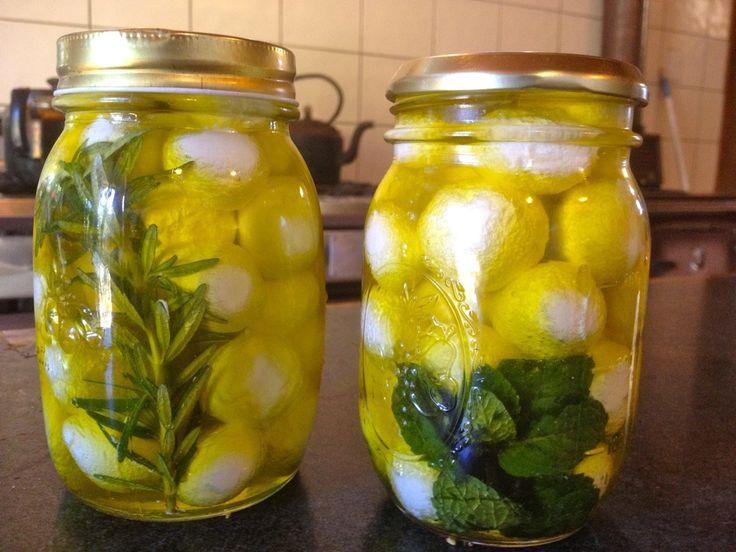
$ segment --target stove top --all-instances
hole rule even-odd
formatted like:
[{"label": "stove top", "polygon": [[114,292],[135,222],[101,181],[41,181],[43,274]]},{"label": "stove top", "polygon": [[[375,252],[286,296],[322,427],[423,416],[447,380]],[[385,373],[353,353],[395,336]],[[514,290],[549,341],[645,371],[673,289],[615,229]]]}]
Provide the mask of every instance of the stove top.
[{"label": "stove top", "polygon": [[336,186],[324,187],[318,187],[319,200],[323,221],[324,229],[362,229],[371,199],[376,188],[368,183],[347,181],[341,182]]}]

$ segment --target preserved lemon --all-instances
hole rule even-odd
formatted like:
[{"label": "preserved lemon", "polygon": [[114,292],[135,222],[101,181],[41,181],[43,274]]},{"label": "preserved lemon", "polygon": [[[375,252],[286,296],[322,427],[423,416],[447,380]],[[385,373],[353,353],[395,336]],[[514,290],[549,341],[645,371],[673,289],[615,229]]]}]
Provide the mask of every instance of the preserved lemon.
[{"label": "preserved lemon", "polygon": [[[62,38],[59,43],[64,69],[55,105],[66,112],[66,126],[46,163],[38,190],[34,243],[34,287],[39,366],[49,450],[60,477],[77,496],[97,509],[124,517],[163,520],[186,520],[225,514],[251,505],[274,493],[293,477],[301,460],[314,416],[324,349],[324,265],[318,199],[306,167],[287,135],[288,120],[297,116],[292,87],[293,63],[291,52],[274,46],[264,58],[262,44],[239,39],[148,30],[89,32]],[[136,52],[134,64],[114,74],[130,83],[120,91],[104,67],[94,70],[84,53],[101,43]],[[195,74],[169,71],[170,54],[198,67]],[[186,85],[192,77],[214,89],[193,95]],[[221,76],[228,58],[237,74]],[[241,72],[257,71],[244,80]],[[152,79],[162,82],[150,89]]]},{"label": "preserved lemon", "polygon": [[645,99],[639,72],[631,66],[582,56],[519,54],[468,54],[426,58],[409,62],[398,71],[389,90],[397,125],[386,136],[394,145],[394,161],[377,189],[366,220],[362,316],[360,416],[372,461],[394,502],[407,516],[452,539],[474,543],[516,547],[554,542],[578,530],[610,487],[623,458],[636,399],[648,265],[648,228],[642,201],[628,166],[628,148],[639,140],[631,130],[634,103]]}]

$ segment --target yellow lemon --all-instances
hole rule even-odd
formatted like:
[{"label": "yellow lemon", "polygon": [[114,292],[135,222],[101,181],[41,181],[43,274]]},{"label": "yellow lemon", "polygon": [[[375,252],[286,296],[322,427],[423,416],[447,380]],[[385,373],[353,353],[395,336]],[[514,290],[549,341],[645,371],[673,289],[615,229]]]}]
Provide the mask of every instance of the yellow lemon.
[{"label": "yellow lemon", "polygon": [[220,210],[212,208],[203,208],[200,202],[184,194],[176,182],[165,182],[146,196],[145,200],[141,207],[143,221],[146,227],[155,224],[161,249],[165,254],[172,255],[177,253],[177,247],[191,247],[194,242],[206,244],[208,248],[216,248],[222,245],[235,243],[237,234],[237,219],[235,210]]},{"label": "yellow lemon", "polygon": [[224,209],[234,209],[250,200],[268,171],[257,143],[251,136],[228,129],[210,129],[194,132],[171,133],[164,146],[163,162],[167,170],[182,167],[180,172],[182,192],[193,196],[204,205]]},{"label": "yellow lemon", "polygon": [[447,276],[459,279],[469,289],[477,287],[489,291],[501,288],[521,272],[537,263],[543,256],[548,237],[548,220],[544,209],[535,197],[504,186],[501,180],[495,180],[490,177],[482,181],[456,185],[439,190],[429,203],[418,221],[418,236],[428,263],[444,271]]},{"label": "yellow lemon", "polygon": [[588,265],[599,286],[609,286],[617,284],[629,273],[644,254],[646,239],[646,222],[643,205],[629,184],[620,180],[592,178],[588,181],[569,190],[560,200],[554,213],[552,223],[551,249],[554,255],[573,263]]},{"label": "yellow lemon", "polygon": [[263,274],[267,278],[276,279],[286,274],[299,271],[311,265],[320,254],[322,240],[319,209],[318,202],[311,185],[304,181],[291,177],[276,177],[268,180],[268,185],[261,190],[250,204],[239,212],[239,241],[252,251]]},{"label": "yellow lemon", "polygon": [[497,332],[521,350],[523,354],[533,358],[556,357],[583,353],[596,341],[604,329],[606,314],[605,300],[587,268],[558,261],[550,261],[536,266],[526,271],[503,289],[484,298],[482,305],[484,316],[489,319]]},{"label": "yellow lemon", "polygon": [[599,497],[604,495],[614,475],[614,461],[612,456],[608,453],[606,444],[601,444],[597,449],[601,451],[593,454],[587,455],[576,465],[573,471],[576,474],[581,474],[591,478],[595,487],[599,490]]},{"label": "yellow lemon", "polygon": [[292,334],[293,344],[302,363],[305,383],[312,389],[319,390],[324,357],[325,341],[325,319],[324,310],[320,310],[307,320],[300,326],[294,330]]},{"label": "yellow lemon", "polygon": [[[116,449],[105,436],[97,423],[85,413],[80,413],[68,418],[64,423],[62,429],[62,438],[69,452],[82,472],[93,482],[98,486],[105,489],[115,491],[125,490],[125,487],[110,481],[97,478],[95,475],[100,475],[144,483],[154,483],[159,479],[158,475],[139,464],[128,459],[118,462]],[[153,462],[159,450],[158,445],[155,441],[133,437],[129,446],[131,450]],[[110,431],[115,437],[120,438],[115,432]]]},{"label": "yellow lemon", "polygon": [[204,410],[209,414],[223,421],[233,421],[247,419],[259,421],[276,416],[288,406],[302,385],[302,368],[300,359],[291,345],[284,339],[254,334],[242,334],[223,347],[212,360],[212,371],[207,383],[202,400]]},{"label": "yellow lemon", "polygon": [[362,303],[361,327],[362,333],[362,345],[367,352],[382,357],[389,358],[398,352],[397,345],[401,330],[401,311],[399,307],[398,297],[394,296],[377,286],[374,286],[369,290]]},{"label": "yellow lemon", "polygon": [[518,348],[498,334],[493,328],[486,324],[480,323],[478,329],[477,339],[479,351],[479,362],[495,368],[504,359],[520,358],[523,356],[521,352]]},{"label": "yellow lemon", "polygon": [[298,160],[300,159],[298,151],[287,135],[281,132],[273,132],[264,131],[252,133],[252,136],[259,145],[260,150],[267,153],[265,157],[265,162],[270,166],[270,174],[275,175],[285,175],[293,171]]},{"label": "yellow lemon", "polygon": [[[371,355],[362,355],[361,362],[361,391],[360,412],[361,424],[372,455],[383,458],[384,454],[391,454],[395,451],[402,451],[411,455],[411,450],[402,437],[400,429],[392,410],[392,400],[396,384],[396,364],[392,359]],[[384,464],[378,462],[378,467]]]},{"label": "yellow lemon", "polygon": [[189,250],[183,251],[179,261],[183,263],[207,259],[218,259],[217,263],[211,267],[192,274],[175,278],[176,282],[183,288],[192,292],[202,284],[207,284],[206,296],[209,311],[219,318],[216,320],[207,320],[206,325],[213,330],[230,332],[241,330],[258,315],[263,301],[263,281],[252,259],[252,255],[244,248],[236,245],[227,244],[218,248],[208,247],[208,243],[201,246],[191,246]]},{"label": "yellow lemon", "polygon": [[325,299],[325,291],[313,269],[307,270],[276,280],[268,280],[263,282],[263,288],[264,300],[253,326],[267,333],[289,334],[315,314],[318,309],[324,305]]},{"label": "yellow lemon", "polygon": [[178,497],[186,503],[195,506],[212,506],[226,502],[241,493],[258,472],[263,460],[262,438],[259,433],[240,423],[225,423],[203,433],[198,440],[196,451],[178,487]]},{"label": "yellow lemon", "polygon": [[41,376],[40,383],[46,434],[50,454],[57,472],[67,486],[76,491],[89,484],[87,477],[80,470],[64,442],[62,430],[63,424],[70,411],[75,410],[68,404],[62,404],[55,397],[47,378]]},{"label": "yellow lemon", "polygon": [[590,353],[594,361],[593,378],[590,389],[591,397],[601,402],[608,415],[608,422],[605,431],[610,434],[615,433],[623,427],[627,414],[627,401],[629,394],[632,371],[632,358],[629,349],[609,340],[601,340],[591,348]]},{"label": "yellow lemon", "polygon": [[316,411],[318,393],[314,392],[301,393],[298,401],[293,401],[285,411],[269,422],[264,431],[264,444],[267,451],[265,456],[268,460],[264,468],[270,473],[281,477],[288,476],[295,472],[303,456],[312,427]]},{"label": "yellow lemon", "polygon": [[163,159],[163,153],[164,145],[169,136],[169,131],[161,129],[147,129],[147,131],[143,134],[141,148],[135,163],[129,175],[128,180],[133,179],[137,177],[158,174],[162,173],[165,169]]},{"label": "yellow lemon", "polygon": [[365,229],[365,258],[374,278],[383,288],[401,289],[404,285],[410,286],[421,274],[422,268],[420,250],[417,240],[416,230],[405,211],[399,209],[391,204],[382,204],[373,208],[367,218]]}]

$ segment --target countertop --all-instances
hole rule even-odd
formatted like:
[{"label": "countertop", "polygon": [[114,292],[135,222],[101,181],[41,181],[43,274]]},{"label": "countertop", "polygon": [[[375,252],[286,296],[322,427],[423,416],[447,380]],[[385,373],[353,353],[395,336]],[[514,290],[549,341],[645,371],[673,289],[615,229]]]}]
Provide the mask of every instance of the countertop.
[{"label": "countertop", "polygon": [[[46,448],[29,317],[0,320],[0,351],[0,549],[5,552],[33,550],[72,551],[102,550],[221,551],[236,550],[273,551],[437,551],[454,549],[441,538],[411,523],[391,504],[372,468],[359,426],[357,361],[359,306],[355,302],[328,306],[328,338],[320,408],[300,474],[279,493],[260,504],[226,518],[171,524],[136,522],[113,518],[90,509],[65,490],[53,468]],[[583,529],[565,541],[542,547],[538,551],[731,551],[736,541],[736,357],[736,278],[707,280],[665,279],[653,282],[650,291],[639,408],[630,452],[616,485]]]}]

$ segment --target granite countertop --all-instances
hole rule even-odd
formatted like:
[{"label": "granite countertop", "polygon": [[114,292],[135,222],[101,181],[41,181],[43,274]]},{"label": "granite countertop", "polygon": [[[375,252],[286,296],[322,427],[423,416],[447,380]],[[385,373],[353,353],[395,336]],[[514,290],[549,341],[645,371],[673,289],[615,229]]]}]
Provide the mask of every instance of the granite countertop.
[{"label": "granite countertop", "polygon": [[[0,549],[5,552],[33,550],[74,551],[100,550],[223,551],[434,551],[453,549],[441,538],[409,522],[393,507],[372,468],[359,425],[357,360],[359,309],[357,303],[331,304],[328,309],[328,339],[321,399],[314,431],[299,475],[279,493],[260,504],[226,518],[171,524],[136,522],[115,518],[93,511],[66,491],[54,471],[46,449],[31,330],[22,316],[0,326],[0,386],[0,513]],[[736,426],[733,407],[736,397],[736,278],[707,280],[663,279],[651,284],[639,407],[630,453],[616,484],[586,527],[567,540],[536,549],[542,551],[651,551],[732,550],[736,537]]]}]

